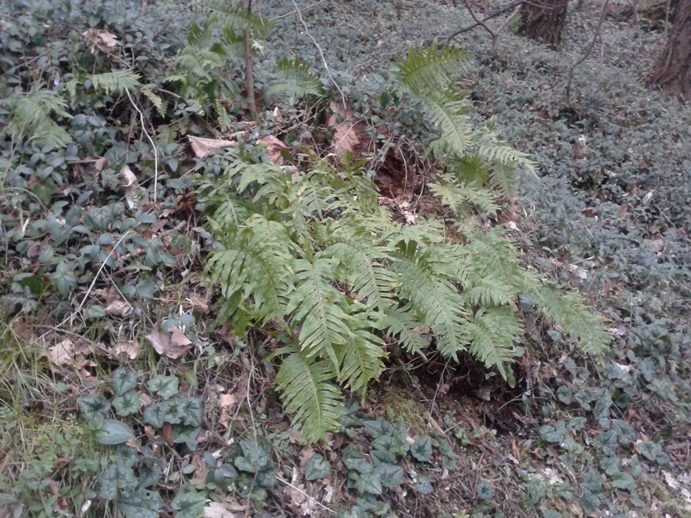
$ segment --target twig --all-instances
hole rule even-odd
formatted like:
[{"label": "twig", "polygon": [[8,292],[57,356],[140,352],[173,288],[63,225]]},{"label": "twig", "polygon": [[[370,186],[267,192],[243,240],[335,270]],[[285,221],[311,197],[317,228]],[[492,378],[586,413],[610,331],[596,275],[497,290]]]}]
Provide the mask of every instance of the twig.
[{"label": "twig", "polygon": [[315,38],[311,34],[306,23],[303,18],[301,13],[295,1],[296,0],[291,0],[294,7],[297,15],[304,29],[307,36],[311,39],[313,43],[316,47],[319,53],[324,67],[329,78],[339,93],[341,97],[344,109],[347,107],[344,93],[338,85],[332,75],[327,62],[324,54],[321,48]]},{"label": "twig", "polygon": [[312,501],[324,510],[332,514],[336,514],[333,510],[326,506],[304,491],[297,487],[292,484],[286,480],[279,476],[276,476],[276,479],[281,482],[288,486],[292,489],[300,493],[307,498]]},{"label": "twig", "polygon": [[473,24],[457,31],[451,35],[447,39],[447,44],[454,38],[459,35],[463,33],[467,32],[481,25],[485,22],[502,14],[516,7],[520,7],[524,2],[521,0],[510,5],[486,17],[481,21],[477,21]]},{"label": "twig", "polygon": [[565,94],[568,102],[570,99],[570,92],[575,69],[587,59],[592,51],[597,40],[600,35],[601,29],[607,10],[609,0],[605,0],[593,38],[590,44],[583,55],[572,67],[569,72],[568,80]]},{"label": "twig", "polygon": [[[254,85],[254,80],[253,59],[251,49],[251,31],[249,26],[246,26],[243,32],[243,40],[246,74],[246,87],[249,104],[249,110],[252,120],[256,120],[257,116],[256,97]],[[252,0],[247,3],[247,13],[250,17],[252,6]]]},{"label": "twig", "polygon": [[495,34],[484,21],[479,19],[474,12],[469,4],[468,0],[464,0],[464,3],[468,11],[475,22],[481,26],[486,31],[491,35],[493,42],[495,41],[496,36]]},{"label": "twig", "polygon": [[299,11],[291,11],[285,14],[269,19],[271,22],[285,18],[296,14],[299,12],[305,11],[317,6],[324,2],[326,0],[320,0],[308,6],[306,6],[297,10]]},{"label": "twig", "polygon": [[143,113],[139,108],[133,99],[128,89],[124,89],[131,103],[134,108],[138,113],[140,117],[140,121],[142,126],[142,130],[146,136],[150,143],[152,147],[154,155],[154,189],[153,200],[155,204],[157,200],[158,169],[158,151],[154,141],[146,129],[144,117]]}]

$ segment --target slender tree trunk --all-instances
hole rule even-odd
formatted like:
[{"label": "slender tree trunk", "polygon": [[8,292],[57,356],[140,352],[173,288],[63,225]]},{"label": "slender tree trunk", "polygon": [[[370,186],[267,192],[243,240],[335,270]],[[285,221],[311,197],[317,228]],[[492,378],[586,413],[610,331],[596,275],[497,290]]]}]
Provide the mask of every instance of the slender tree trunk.
[{"label": "slender tree trunk", "polygon": [[[244,29],[243,34],[243,39],[245,59],[246,86],[248,101],[248,107],[252,120],[256,119],[257,115],[256,99],[254,83],[253,59],[251,46],[252,44],[252,34],[249,27]],[[243,3],[249,15],[252,11],[252,0],[244,0]]]},{"label": "slender tree trunk", "polygon": [[691,98],[691,0],[680,0],[675,7],[673,25],[668,37],[667,43],[656,64],[655,68],[647,80],[653,86],[674,94],[678,94],[690,100]]},{"label": "slender tree trunk", "polygon": [[568,5],[568,0],[531,0],[524,3],[521,8],[521,17],[523,24],[523,35],[538,42],[544,43],[555,49],[559,48],[561,44],[561,37],[563,29],[565,25]]}]

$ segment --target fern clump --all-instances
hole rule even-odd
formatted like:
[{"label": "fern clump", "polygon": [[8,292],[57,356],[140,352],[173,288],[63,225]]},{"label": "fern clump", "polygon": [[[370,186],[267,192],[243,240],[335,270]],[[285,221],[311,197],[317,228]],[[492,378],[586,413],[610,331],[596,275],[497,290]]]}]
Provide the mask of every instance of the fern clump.
[{"label": "fern clump", "polygon": [[345,170],[335,170],[327,160],[314,160],[298,172],[266,162],[256,163],[236,153],[220,178],[206,179],[202,193],[214,209],[208,220],[219,243],[208,263],[210,279],[220,284],[224,300],[222,315],[242,334],[249,325],[269,325],[284,344],[273,356],[282,359],[276,380],[288,411],[293,412],[307,439],[318,440],[337,428],[342,404],[341,387],[361,392],[384,371],[384,336],[395,338],[408,353],[423,355],[432,343],[443,356],[454,359],[467,352],[513,384],[511,363],[524,330],[515,305],[519,295],[529,291],[547,316],[557,323],[588,351],[599,352],[609,341],[598,320],[577,298],[549,288],[538,276],[522,267],[519,252],[499,227],[485,232],[473,213],[497,214],[500,197],[512,193],[509,184],[521,170],[533,167],[523,155],[498,141],[488,129],[474,130],[464,112],[468,106],[452,88],[449,74],[464,58],[455,50],[433,47],[427,51],[412,51],[398,62],[399,89],[417,98],[423,112],[440,133],[431,150],[442,153],[447,170],[432,181],[430,189],[454,214],[463,236],[451,240],[446,227],[435,220],[420,218],[414,227],[396,221],[378,202],[377,190],[365,172],[346,162]]}]

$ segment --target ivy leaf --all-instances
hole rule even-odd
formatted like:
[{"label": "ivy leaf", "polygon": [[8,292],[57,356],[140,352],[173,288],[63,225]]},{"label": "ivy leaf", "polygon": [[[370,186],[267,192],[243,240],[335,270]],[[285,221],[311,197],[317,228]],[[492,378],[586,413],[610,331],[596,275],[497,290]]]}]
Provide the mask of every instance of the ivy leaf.
[{"label": "ivy leaf", "polygon": [[95,395],[97,396],[89,396],[79,400],[78,405],[80,412],[90,419],[102,419],[110,409],[110,405],[106,399],[101,396]]},{"label": "ivy leaf", "polygon": [[351,471],[355,471],[361,473],[369,473],[373,471],[373,466],[369,463],[361,452],[353,445],[350,445],[344,449],[342,455],[342,460],[347,469]]},{"label": "ivy leaf", "polygon": [[668,455],[664,452],[662,448],[658,443],[650,441],[651,442],[642,442],[636,445],[636,449],[638,452],[649,460],[657,463],[663,465],[669,464],[670,460]]},{"label": "ivy leaf", "polygon": [[115,445],[124,443],[135,436],[130,427],[120,421],[109,419],[103,421],[102,426],[96,434],[96,438],[99,443],[106,445]]},{"label": "ivy leaf", "polygon": [[305,476],[306,480],[311,481],[324,478],[330,473],[331,466],[328,461],[327,462],[321,454],[313,454],[308,460],[305,466]]},{"label": "ivy leaf", "polygon": [[171,424],[177,424],[170,421],[171,417],[169,411],[171,407],[168,401],[154,405],[148,408],[146,408],[143,415],[145,423],[152,425],[154,428],[161,429],[165,422],[171,422]]},{"label": "ivy leaf", "polygon": [[354,484],[355,488],[362,494],[368,493],[377,496],[382,494],[382,483],[379,474],[373,471],[370,472],[358,474]]},{"label": "ivy leaf", "polygon": [[411,447],[410,452],[414,459],[420,462],[427,462],[432,454],[432,439],[428,436],[420,436]]},{"label": "ivy leaf", "polygon": [[171,502],[171,506],[178,511],[176,514],[176,518],[197,518],[203,513],[203,508],[207,501],[206,497],[198,492],[190,486],[186,486]]},{"label": "ivy leaf", "polygon": [[240,445],[242,452],[242,456],[237,457],[235,460],[235,465],[239,470],[251,473],[258,473],[263,467],[267,465],[269,459],[267,454],[256,441],[242,441]]},{"label": "ivy leaf", "polygon": [[135,493],[122,498],[119,504],[120,509],[127,518],[159,518],[159,510],[162,506],[163,502],[158,492],[141,489]]},{"label": "ivy leaf", "polygon": [[381,485],[388,488],[393,488],[404,483],[404,474],[403,469],[399,466],[391,464],[386,464],[382,463],[376,467],[375,472],[380,476]]},{"label": "ivy leaf", "polygon": [[74,267],[66,262],[63,261],[57,265],[56,270],[51,276],[51,280],[56,288],[63,297],[68,297],[71,291],[76,287],[78,282],[77,278],[74,274]]},{"label": "ivy leaf", "polygon": [[383,419],[379,419],[375,420],[365,421],[363,424],[368,434],[375,439],[379,437],[386,436],[393,436],[396,430],[392,424],[387,421]]},{"label": "ivy leaf", "polygon": [[179,379],[175,376],[169,376],[157,375],[150,380],[147,386],[152,393],[159,395],[165,399],[168,399],[177,393],[178,393]]},{"label": "ivy leaf", "polygon": [[201,401],[197,398],[187,396],[179,393],[178,396],[172,400],[176,403],[177,413],[180,417],[180,422],[185,425],[190,426],[197,427],[201,425],[203,417],[203,410]]},{"label": "ivy leaf", "polygon": [[635,491],[636,485],[635,481],[631,474],[623,472],[617,472],[612,475],[612,482],[614,486],[619,489],[624,489],[630,492]]},{"label": "ivy leaf", "polygon": [[115,371],[112,375],[111,381],[114,393],[118,396],[121,396],[136,387],[137,383],[137,374],[132,370],[120,368]]},{"label": "ivy leaf", "polygon": [[416,485],[416,489],[419,493],[424,495],[431,494],[434,489],[432,483],[428,477],[420,477]]},{"label": "ivy leaf", "polygon": [[478,483],[476,490],[477,492],[477,496],[481,499],[485,501],[491,500],[493,498],[494,494],[493,490],[489,483],[483,480]]},{"label": "ivy leaf", "polygon": [[539,434],[542,439],[548,442],[553,443],[559,443],[563,442],[565,438],[567,433],[565,427],[565,423],[561,420],[556,423],[556,426],[546,425],[542,426],[539,430]]},{"label": "ivy leaf", "polygon": [[132,468],[120,462],[112,464],[102,473],[98,476],[100,487],[100,496],[106,500],[112,500],[116,498],[118,490],[126,492],[132,491],[137,488],[138,482]]},{"label": "ivy leaf", "polygon": [[116,414],[124,417],[139,412],[141,408],[141,404],[138,391],[130,391],[123,395],[115,397],[113,400],[113,405],[116,411]]},{"label": "ivy leaf", "polygon": [[173,426],[173,435],[172,439],[175,444],[185,444],[190,451],[194,451],[196,447],[196,441],[199,434],[200,427],[180,425]]}]

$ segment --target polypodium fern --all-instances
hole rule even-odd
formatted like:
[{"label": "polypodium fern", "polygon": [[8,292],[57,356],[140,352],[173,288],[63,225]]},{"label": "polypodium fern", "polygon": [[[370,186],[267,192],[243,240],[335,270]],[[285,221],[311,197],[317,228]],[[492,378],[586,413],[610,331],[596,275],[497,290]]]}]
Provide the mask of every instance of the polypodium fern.
[{"label": "polypodium fern", "polygon": [[66,111],[67,105],[66,101],[53,91],[44,89],[39,89],[26,93],[14,93],[4,100],[0,100],[0,105],[8,109],[9,113],[5,127],[2,131],[16,139],[24,139],[28,142],[40,146],[46,145],[55,148],[64,147],[72,141],[70,135],[52,119],[56,116],[72,119],[71,115]]},{"label": "polypodium fern", "polygon": [[320,79],[309,71],[309,66],[298,58],[290,59],[286,58],[282,58],[275,67],[272,76],[272,80],[268,88],[269,95],[283,95],[293,98],[299,98],[308,95],[320,95],[322,92],[322,85]]},{"label": "polypodium fern", "polygon": [[[403,85],[419,97],[422,110],[442,129],[439,146],[452,154],[443,161],[449,168],[434,181],[431,191],[455,213],[457,225],[464,221],[462,238],[452,240],[443,221],[418,217],[416,226],[396,222],[385,208],[378,206],[376,192],[366,173],[366,162],[355,165],[346,160],[345,171],[333,169],[328,160],[308,152],[303,155],[299,171],[233,156],[221,177],[207,180],[203,200],[214,209],[208,219],[218,243],[207,265],[211,280],[219,282],[228,310],[222,315],[231,319],[236,332],[244,332],[246,324],[266,325],[284,345],[271,356],[282,359],[276,381],[287,410],[294,414],[308,440],[324,438],[327,431],[337,429],[342,397],[338,385],[363,394],[369,383],[382,373],[385,354],[383,334],[395,339],[407,351],[421,355],[433,343],[443,356],[454,359],[466,351],[513,384],[511,364],[523,330],[515,305],[520,294],[531,293],[546,316],[559,325],[587,351],[600,352],[608,342],[608,334],[574,294],[564,297],[523,266],[517,249],[501,229],[484,230],[468,208],[495,215],[500,209],[488,187],[495,183],[499,195],[508,196],[517,167],[530,166],[522,155],[506,150],[485,131],[475,131],[464,114],[465,104],[452,90],[448,74],[460,62],[459,52],[434,48],[427,52],[415,51],[399,62],[398,73]],[[513,168],[497,183],[496,177],[500,167]]]}]

